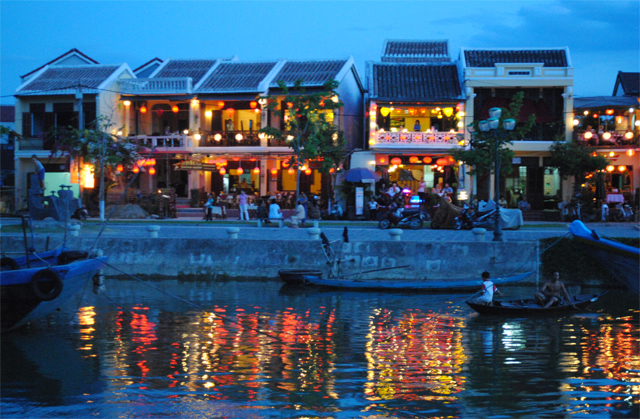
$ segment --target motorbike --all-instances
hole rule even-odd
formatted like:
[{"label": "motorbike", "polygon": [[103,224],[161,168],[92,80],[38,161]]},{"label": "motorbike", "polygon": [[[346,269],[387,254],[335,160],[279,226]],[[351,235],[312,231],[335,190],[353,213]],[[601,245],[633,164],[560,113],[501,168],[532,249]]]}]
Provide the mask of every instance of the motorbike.
[{"label": "motorbike", "polygon": [[74,212],[70,217],[70,218],[77,219],[82,221],[86,220],[90,216],[86,207],[83,206],[74,211]]},{"label": "motorbike", "polygon": [[393,226],[396,227],[407,227],[413,230],[418,230],[422,228],[424,221],[428,221],[430,219],[429,214],[421,209],[402,209],[395,211],[389,211],[385,213],[379,223],[379,229],[388,229]]},{"label": "motorbike", "polygon": [[494,229],[494,220],[496,212],[496,209],[485,211],[477,212],[465,204],[462,210],[455,220],[454,228],[458,230],[463,229],[483,228],[490,229]]}]

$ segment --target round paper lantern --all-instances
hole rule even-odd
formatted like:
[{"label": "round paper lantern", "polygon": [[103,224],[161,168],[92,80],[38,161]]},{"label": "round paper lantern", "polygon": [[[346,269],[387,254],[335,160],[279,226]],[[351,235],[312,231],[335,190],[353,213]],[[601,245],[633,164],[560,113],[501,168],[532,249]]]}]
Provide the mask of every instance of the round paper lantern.
[{"label": "round paper lantern", "polygon": [[409,159],[409,162],[412,163],[417,163],[419,160],[419,158],[415,156],[411,156]]},{"label": "round paper lantern", "polygon": [[219,101],[218,104],[217,104],[219,108],[224,108],[225,104],[225,102],[221,101]]},{"label": "round paper lantern", "polygon": [[221,134],[217,133],[219,134],[215,134],[214,136],[214,140],[219,142],[219,140],[220,142],[222,137]]},{"label": "round paper lantern", "polygon": [[243,135],[239,133],[237,134],[236,134],[235,138],[238,142],[239,141],[243,140]]},{"label": "round paper lantern", "polygon": [[136,165],[135,165],[132,170],[133,173],[135,174],[139,173],[140,170],[138,166]]},{"label": "round paper lantern", "polygon": [[311,169],[307,169],[303,172],[307,175],[311,175],[312,174],[312,170]]},{"label": "round paper lantern", "polygon": [[398,165],[402,164],[402,159],[398,157],[394,157],[396,158],[391,159],[391,164],[394,165]]},{"label": "round paper lantern", "polygon": [[251,101],[250,103],[250,107],[253,109],[255,109],[257,106],[257,102],[255,101]]},{"label": "round paper lantern", "polygon": [[140,159],[136,161],[136,165],[141,167],[142,166],[145,164],[145,160],[144,159]]},{"label": "round paper lantern", "polygon": [[124,169],[122,164],[118,164],[116,169],[118,172],[122,172]]},{"label": "round paper lantern", "polygon": [[432,162],[432,158],[427,156],[423,158],[423,163],[428,164],[430,164]]},{"label": "round paper lantern", "polygon": [[629,156],[633,156],[635,154],[634,150],[630,149],[625,153]]},{"label": "round paper lantern", "polygon": [[333,174],[335,171],[334,167],[333,169],[332,167],[329,171],[330,174]]},{"label": "round paper lantern", "polygon": [[151,160],[151,165],[155,166],[156,164],[156,159],[154,158],[149,159]]},{"label": "round paper lantern", "polygon": [[606,168],[606,169],[608,172],[612,172],[615,169],[613,165],[608,165]]},{"label": "round paper lantern", "polygon": [[255,167],[253,170],[254,175],[255,174],[259,174],[260,173],[260,169],[259,167]]},{"label": "round paper lantern", "polygon": [[143,105],[140,109],[140,113],[142,113],[143,114],[147,112],[147,110],[146,106]]},{"label": "round paper lantern", "polygon": [[450,118],[453,113],[453,108],[444,108],[443,111],[444,115]]},{"label": "round paper lantern", "polygon": [[380,109],[380,114],[384,117],[388,116],[390,112],[390,109],[386,107],[384,107]]},{"label": "round paper lantern", "polygon": [[622,165],[618,167],[618,169],[621,173],[622,172],[626,171],[626,166],[624,165]]},{"label": "round paper lantern", "polygon": [[[625,138],[629,140],[631,140],[633,137],[633,133],[630,131],[629,131],[625,133]],[[634,150],[629,150],[632,151]]]},{"label": "round paper lantern", "polygon": [[276,176],[278,172],[278,169],[277,168],[273,168],[272,170],[271,168],[271,174],[274,176]]},{"label": "round paper lantern", "polygon": [[591,139],[593,135],[590,131],[588,131],[584,134],[584,138],[587,139]]},{"label": "round paper lantern", "polygon": [[179,109],[177,105],[173,105],[172,108],[172,112],[174,113],[178,113],[179,111]]},{"label": "round paper lantern", "polygon": [[444,166],[448,164],[449,163],[448,159],[444,158],[441,158],[437,160],[436,163],[438,166]]},{"label": "round paper lantern", "polygon": [[257,108],[253,110],[255,111],[254,112],[257,114],[261,113],[261,109]]},{"label": "round paper lantern", "polygon": [[287,160],[284,161],[283,160],[281,164],[283,168],[286,168],[290,166],[290,162]]},{"label": "round paper lantern", "polygon": [[606,112],[607,115],[612,115],[614,114],[614,110],[612,109],[607,109]]},{"label": "round paper lantern", "polygon": [[288,174],[292,175],[293,174],[295,173],[295,169],[291,168],[288,169]]},{"label": "round paper lantern", "polygon": [[244,172],[245,171],[241,168],[243,167],[239,167],[236,171],[237,175],[242,175]]},{"label": "round paper lantern", "polygon": [[220,168],[219,172],[221,175],[225,175],[226,174],[226,170],[223,166],[222,168]]},{"label": "round paper lantern", "polygon": [[226,108],[226,112],[229,117],[232,117],[234,115],[235,111],[236,110],[232,108],[228,108],[227,110]]},{"label": "round paper lantern", "polygon": [[149,169],[149,174],[151,175],[155,175],[156,171],[155,167],[153,166],[152,165]]}]

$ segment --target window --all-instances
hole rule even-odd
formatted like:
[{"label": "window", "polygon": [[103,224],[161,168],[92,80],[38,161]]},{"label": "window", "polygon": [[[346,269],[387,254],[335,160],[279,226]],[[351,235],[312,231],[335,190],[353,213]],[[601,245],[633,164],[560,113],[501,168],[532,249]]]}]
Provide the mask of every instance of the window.
[{"label": "window", "polygon": [[529,70],[525,71],[508,71],[508,75],[511,76],[529,76],[531,75],[531,71]]}]

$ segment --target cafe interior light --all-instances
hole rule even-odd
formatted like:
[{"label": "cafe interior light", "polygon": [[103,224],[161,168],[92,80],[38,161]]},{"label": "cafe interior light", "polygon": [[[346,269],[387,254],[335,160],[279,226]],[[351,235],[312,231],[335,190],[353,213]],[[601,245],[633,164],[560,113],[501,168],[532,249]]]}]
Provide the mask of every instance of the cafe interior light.
[{"label": "cafe interior light", "polygon": [[206,112],[205,110],[205,115],[207,118],[211,118],[212,116],[212,112],[211,110],[207,110]]},{"label": "cafe interior light", "polygon": [[603,134],[603,138],[606,140],[609,140],[611,138],[611,134],[610,132],[606,132]]},{"label": "cafe interior light", "polygon": [[86,188],[90,189],[95,187],[95,182],[94,173],[95,169],[93,164],[84,164],[82,170],[82,183],[84,188]]},{"label": "cafe interior light", "polygon": [[197,133],[194,135],[194,139],[196,140],[200,140],[201,138],[201,134]]},{"label": "cafe interior light", "polygon": [[185,129],[183,132],[184,135],[188,135],[189,131],[188,129]]},{"label": "cafe interior light", "polygon": [[631,140],[632,139],[634,135],[633,136],[633,132],[629,131],[628,130],[625,134],[625,138],[629,140]]},{"label": "cafe interior light", "polygon": [[126,100],[123,102],[124,106],[128,106],[127,107],[131,105],[131,101],[127,100]]},{"label": "cafe interior light", "polygon": [[573,121],[573,125],[576,126],[577,126],[581,123],[580,122],[578,119],[574,119]]}]

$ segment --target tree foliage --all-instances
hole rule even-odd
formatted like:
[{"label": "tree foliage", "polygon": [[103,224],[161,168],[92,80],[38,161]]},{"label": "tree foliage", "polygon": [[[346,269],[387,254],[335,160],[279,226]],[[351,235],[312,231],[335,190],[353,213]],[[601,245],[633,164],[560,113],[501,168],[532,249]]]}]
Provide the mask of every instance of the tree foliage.
[{"label": "tree foliage", "polygon": [[315,160],[321,163],[320,171],[327,174],[331,168],[338,167],[346,155],[346,142],[343,132],[336,127],[328,117],[330,113],[343,106],[335,92],[339,82],[331,80],[323,85],[320,92],[307,93],[302,80],[298,80],[290,90],[283,81],[277,82],[285,97],[282,105],[279,110],[279,97],[272,95],[262,99],[268,100],[268,108],[284,121],[283,130],[272,127],[261,128],[261,132],[272,138],[287,142],[294,152],[294,156],[291,162],[291,166],[302,165],[311,160]]},{"label": "tree foliage", "polygon": [[575,142],[565,142],[562,137],[557,137],[550,148],[550,157],[547,162],[549,166],[557,168],[562,178],[574,177],[576,192],[579,188],[580,183],[581,184],[587,173],[605,169],[607,165],[607,161],[605,157],[598,155],[592,155],[586,147]]},{"label": "tree foliage", "polygon": [[535,115],[530,115],[527,121],[523,124],[518,124],[513,131],[504,130],[503,121],[511,118],[517,121],[521,109],[524,96],[524,92],[518,92],[513,98],[508,108],[502,108],[502,112],[499,126],[495,133],[480,131],[478,127],[478,120],[473,122],[475,133],[471,136],[470,145],[469,149],[459,148],[453,154],[453,158],[473,167],[469,172],[472,175],[483,176],[494,171],[495,165],[495,154],[496,142],[498,147],[498,158],[500,162],[501,169],[501,173],[508,174],[512,171],[511,163],[514,154],[512,150],[506,147],[507,144],[513,144],[513,140],[517,140],[523,138],[531,129],[535,122]]}]

